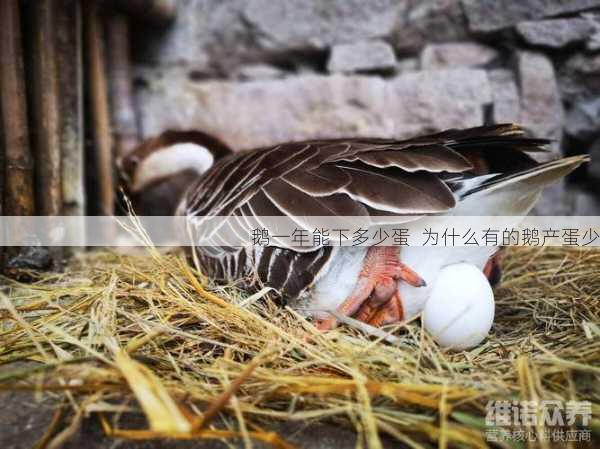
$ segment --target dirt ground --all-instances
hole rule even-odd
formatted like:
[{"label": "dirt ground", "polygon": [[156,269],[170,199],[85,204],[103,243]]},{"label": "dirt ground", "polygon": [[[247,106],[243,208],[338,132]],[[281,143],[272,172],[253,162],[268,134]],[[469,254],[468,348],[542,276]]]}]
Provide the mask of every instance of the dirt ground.
[{"label": "dirt ground", "polygon": [[[0,391],[0,449],[30,449],[41,439],[53,416],[53,406],[51,401],[42,399],[29,392]],[[191,448],[198,449],[229,448],[226,444],[214,441],[201,442],[195,441],[132,441],[116,440],[105,436],[96,418],[85,419],[79,430],[61,448],[66,449],[186,449]],[[356,436],[352,430],[332,424],[321,424],[287,423],[274,426],[272,430],[276,431],[289,442],[302,449],[323,449],[334,448],[339,449],[354,448],[356,444]],[[398,448],[398,442],[383,441],[385,448]],[[14,366],[0,367],[0,374],[5,370],[18,369]],[[237,440],[233,446],[243,448],[243,442]],[[270,447],[254,442],[254,448]],[[143,427],[143,422],[138,424]],[[24,367],[20,364],[19,369]]]}]

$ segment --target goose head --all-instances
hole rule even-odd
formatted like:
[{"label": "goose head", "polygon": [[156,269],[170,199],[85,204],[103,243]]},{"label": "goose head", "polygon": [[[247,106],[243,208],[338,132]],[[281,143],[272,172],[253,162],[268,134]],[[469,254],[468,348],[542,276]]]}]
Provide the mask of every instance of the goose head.
[{"label": "goose head", "polygon": [[168,130],[158,136],[146,140],[128,154],[117,161],[122,187],[131,200],[136,213],[143,215],[172,215],[184,191],[192,182],[211,168],[217,160],[232,153],[231,149],[218,138],[199,131],[178,131]]}]

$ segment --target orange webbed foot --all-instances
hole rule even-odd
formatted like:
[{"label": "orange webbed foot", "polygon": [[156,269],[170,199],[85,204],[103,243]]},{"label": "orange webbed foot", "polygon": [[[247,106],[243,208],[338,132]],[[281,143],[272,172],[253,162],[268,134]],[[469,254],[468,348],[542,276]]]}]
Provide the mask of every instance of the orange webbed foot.
[{"label": "orange webbed foot", "polygon": [[[369,323],[373,320],[380,325],[401,320],[403,314],[401,301],[397,294],[397,281],[402,280],[416,287],[426,286],[425,281],[415,272],[400,261],[397,247],[372,247],[368,251],[356,286],[351,295],[337,308],[337,312],[345,316],[354,316],[359,320]],[[338,320],[334,317],[316,322],[316,327],[320,330],[330,330],[336,326]]]}]

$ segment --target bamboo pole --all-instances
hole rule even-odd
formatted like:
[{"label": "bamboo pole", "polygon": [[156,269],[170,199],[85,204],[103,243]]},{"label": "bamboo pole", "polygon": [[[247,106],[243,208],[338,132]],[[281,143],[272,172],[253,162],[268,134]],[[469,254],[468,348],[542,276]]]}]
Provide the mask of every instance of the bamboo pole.
[{"label": "bamboo pole", "polygon": [[80,216],[85,215],[84,170],[84,135],[83,112],[83,75],[82,52],[82,28],[81,5],[79,0],[57,0],[57,63],[60,68],[59,73],[60,108],[62,118],[60,130],[61,162],[63,171],[62,184],[63,215]]},{"label": "bamboo pole", "polygon": [[0,98],[2,127],[5,152],[3,209],[4,215],[32,215],[34,211],[33,170],[33,160],[29,143],[29,134],[27,120],[27,110],[24,65],[22,51],[19,9],[19,0],[1,0],[0,6]]},{"label": "bamboo pole", "polygon": [[116,12],[107,17],[107,40],[109,51],[109,79],[113,132],[116,154],[118,158],[123,157],[139,144],[139,136],[136,120],[132,89],[132,77],[129,50],[129,29],[127,17],[120,13]]},{"label": "bamboo pole", "polygon": [[36,185],[37,210],[40,215],[60,215],[62,210],[61,154],[60,147],[60,123],[58,70],[56,63],[57,50],[56,29],[56,7],[57,3],[53,0],[38,0],[29,5],[31,17],[31,26],[35,33],[30,33],[31,47],[30,81],[31,93],[30,100],[32,121],[30,125],[36,165],[35,175]]},{"label": "bamboo pole", "polygon": [[98,4],[95,0],[85,1],[85,24],[87,57],[92,121],[92,133],[96,157],[96,164],[99,190],[100,212],[104,215],[114,215],[114,192],[112,146],[106,75],[106,63],[104,54],[102,28],[98,8]]}]

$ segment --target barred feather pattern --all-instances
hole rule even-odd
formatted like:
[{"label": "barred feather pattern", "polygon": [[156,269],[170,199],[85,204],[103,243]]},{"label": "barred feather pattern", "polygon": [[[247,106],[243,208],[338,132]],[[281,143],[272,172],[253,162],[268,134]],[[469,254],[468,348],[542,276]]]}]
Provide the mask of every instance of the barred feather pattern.
[{"label": "barred feather pattern", "polygon": [[[235,229],[228,230],[251,236],[251,230],[262,225],[260,216],[285,216],[293,218],[298,225],[311,232],[316,226],[310,219],[316,216],[364,216],[366,226],[376,224],[383,216],[390,225],[426,215],[444,213],[454,208],[458,200],[454,192],[462,180],[488,173],[515,173],[536,167],[536,163],[526,152],[543,151],[547,140],[524,137],[523,129],[515,125],[507,124],[448,131],[406,140],[376,139],[343,139],[294,142],[230,155],[220,160],[191,187],[179,208],[179,213],[188,217],[190,237],[196,241],[203,237],[202,224],[211,217],[232,217]],[[287,298],[297,297],[315,282],[330,260],[333,251],[327,247],[288,247],[284,242],[272,241],[273,246],[236,248],[218,245],[218,232],[214,235],[215,247],[200,246],[195,249],[202,270],[213,278],[228,281],[246,278],[250,283],[271,286]]]}]

